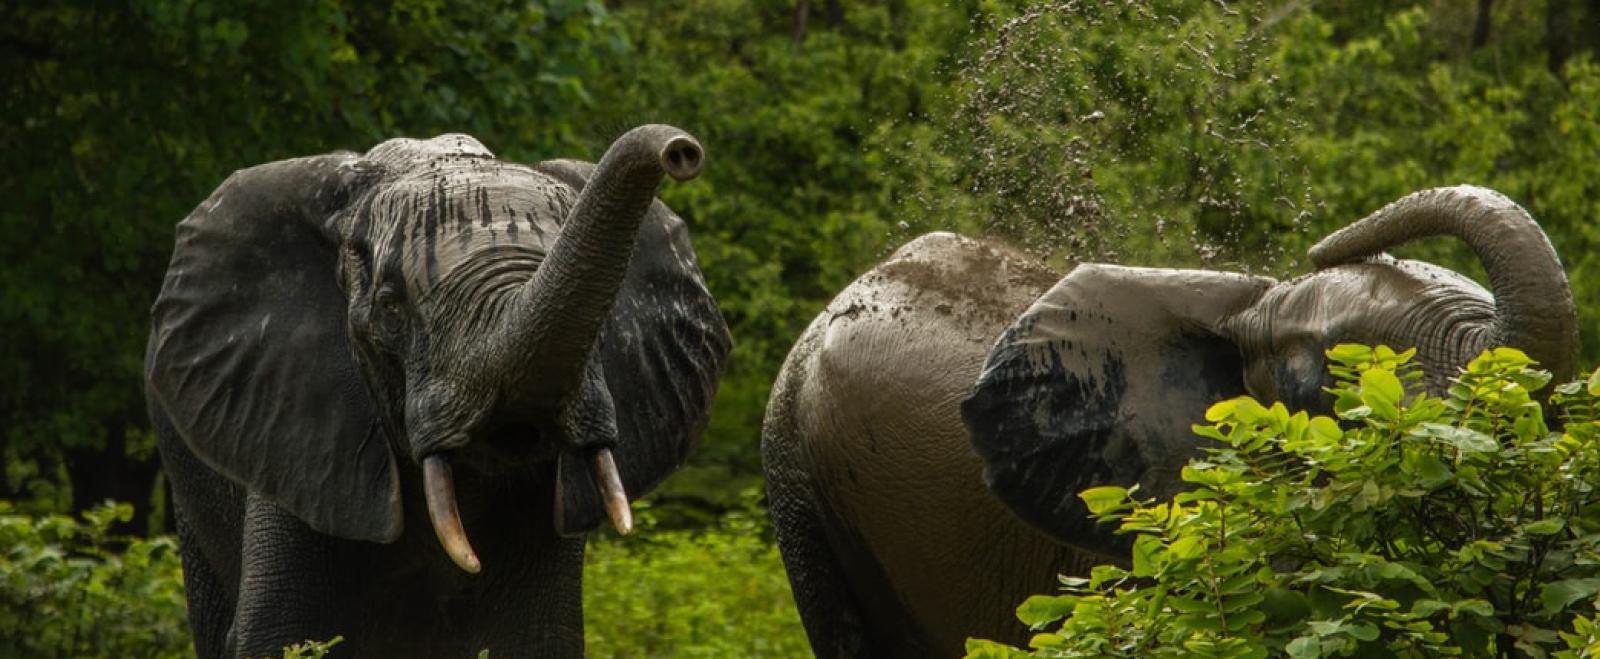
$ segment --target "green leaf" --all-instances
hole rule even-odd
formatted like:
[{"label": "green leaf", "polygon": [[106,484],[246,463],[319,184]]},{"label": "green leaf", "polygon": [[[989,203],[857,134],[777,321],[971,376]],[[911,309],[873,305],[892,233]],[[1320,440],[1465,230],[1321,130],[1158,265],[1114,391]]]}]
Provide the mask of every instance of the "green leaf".
[{"label": "green leaf", "polygon": [[1029,646],[1037,649],[1058,648],[1063,647],[1067,641],[1060,635],[1051,633],[1036,634],[1029,640]]},{"label": "green leaf", "polygon": [[1600,368],[1597,368],[1589,377],[1586,388],[1587,393],[1591,396],[1600,397]]},{"label": "green leaf", "polygon": [[1541,588],[1540,595],[1542,611],[1545,615],[1554,615],[1562,611],[1570,604],[1581,599],[1594,597],[1596,593],[1600,591],[1600,578],[1594,577],[1562,580],[1546,584]]},{"label": "green leaf", "polygon": [[1365,511],[1388,499],[1383,494],[1382,488],[1374,480],[1364,480],[1352,501],[1356,511]]},{"label": "green leaf", "polygon": [[1186,536],[1178,539],[1172,543],[1168,550],[1173,557],[1181,560],[1196,559],[1206,552],[1206,545],[1202,538],[1195,536]]},{"label": "green leaf", "polygon": [[1169,607],[1176,611],[1192,614],[1206,614],[1214,612],[1216,609],[1212,603],[1183,596],[1172,595],[1167,598],[1166,602]]},{"label": "green leaf", "polygon": [[1433,438],[1451,445],[1464,452],[1471,453],[1493,453],[1499,451],[1501,445],[1494,438],[1482,432],[1462,426],[1460,427],[1447,424],[1430,422],[1422,424],[1414,433]]},{"label": "green leaf", "polygon": [[1297,659],[1316,659],[1322,657],[1320,637],[1312,635],[1304,635],[1294,639],[1284,648],[1288,656]]},{"label": "green leaf", "polygon": [[1482,599],[1468,599],[1453,604],[1453,611],[1458,614],[1463,613],[1470,614],[1486,618],[1493,618],[1495,614],[1494,606],[1487,601]]},{"label": "green leaf", "polygon": [[1429,599],[1418,599],[1413,605],[1411,613],[1418,617],[1426,618],[1441,612],[1449,612],[1452,608],[1449,603],[1437,600]]},{"label": "green leaf", "polygon": [[1364,372],[1361,377],[1361,400],[1376,411],[1384,414],[1385,418],[1394,418],[1397,407],[1404,395],[1403,385],[1393,372],[1379,368],[1373,368]]},{"label": "green leaf", "polygon": [[1364,622],[1347,626],[1345,630],[1348,635],[1362,641],[1371,641],[1378,638],[1379,631],[1376,625]]},{"label": "green leaf", "polygon": [[1092,515],[1101,515],[1115,510],[1128,500],[1128,492],[1126,488],[1118,486],[1101,486],[1086,489],[1079,493],[1079,497],[1084,501]]},{"label": "green leaf", "polygon": [[1492,348],[1487,357],[1496,364],[1511,368],[1521,368],[1533,365],[1534,361],[1519,349],[1507,346]]},{"label": "green leaf", "polygon": [[1321,444],[1334,443],[1343,437],[1343,431],[1335,420],[1329,417],[1320,415],[1311,418],[1309,428],[1311,436]]},{"label": "green leaf", "polygon": [[1261,609],[1269,614],[1270,621],[1273,626],[1283,627],[1300,622],[1310,615],[1311,611],[1308,600],[1305,595],[1299,592],[1280,587],[1273,586],[1264,590],[1264,597]]},{"label": "green leaf", "polygon": [[1038,629],[1042,625],[1065,618],[1071,614],[1073,608],[1080,598],[1072,595],[1051,596],[1047,595],[1036,595],[1028,598],[1016,610],[1016,617],[1031,628]]},{"label": "green leaf", "polygon": [[1540,536],[1551,535],[1557,533],[1565,528],[1565,519],[1561,518],[1548,518],[1525,524],[1522,528],[1523,532],[1531,535]]},{"label": "green leaf", "polygon": [[1253,423],[1270,415],[1269,409],[1253,398],[1248,396],[1244,396],[1233,399],[1233,416],[1242,423]]},{"label": "green leaf", "polygon": [[1025,659],[1031,656],[1030,654],[1000,643],[993,641],[981,639],[969,638],[965,644],[966,659]]},{"label": "green leaf", "polygon": [[1324,353],[1332,361],[1350,367],[1354,367],[1374,360],[1374,350],[1367,346],[1359,344],[1346,344],[1336,345]]},{"label": "green leaf", "polygon": [[1449,481],[1455,474],[1438,458],[1431,454],[1418,454],[1408,460],[1406,466],[1414,481],[1415,485],[1426,490],[1430,490]]},{"label": "green leaf", "polygon": [[1230,419],[1234,412],[1238,398],[1220,401],[1213,404],[1205,411],[1205,420],[1212,423],[1217,423]]},{"label": "green leaf", "polygon": [[1160,541],[1157,537],[1150,535],[1140,535],[1134,542],[1132,554],[1133,569],[1132,574],[1137,577],[1145,577],[1154,576],[1156,572],[1155,564],[1160,550]]}]

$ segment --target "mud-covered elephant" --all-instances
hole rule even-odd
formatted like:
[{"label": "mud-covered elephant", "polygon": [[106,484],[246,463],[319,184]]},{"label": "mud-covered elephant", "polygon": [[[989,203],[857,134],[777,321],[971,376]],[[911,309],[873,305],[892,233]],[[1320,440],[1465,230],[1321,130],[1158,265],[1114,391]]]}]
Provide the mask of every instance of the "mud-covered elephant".
[{"label": "mud-covered elephant", "polygon": [[[954,656],[969,635],[1024,643],[1027,633],[1011,612],[1026,595],[1052,591],[1055,575],[1126,557],[1125,539],[1092,522],[1075,494],[1092,485],[1139,483],[1146,494],[1165,495],[1177,490],[1179,469],[1202,445],[1189,429],[1215,401],[1247,393],[1301,408],[1326,410],[1324,350],[1344,341],[1418,348],[1425,389],[1439,392],[1457,368],[1488,346],[1519,346],[1561,378],[1571,374],[1576,347],[1576,315],[1564,273],[1547,238],[1522,208],[1492,190],[1461,186],[1417,192],[1324,239],[1310,251],[1316,271],[1285,282],[1237,273],[1082,264],[1060,277],[992,245],[940,233],[918,239],[846,288],[802,336],[779,375],[764,427],[763,454],[772,513],[799,610],[818,656]],[[1457,236],[1474,250],[1488,274],[1494,294],[1459,274],[1427,263],[1390,258],[1383,250],[1432,234]]]},{"label": "mud-covered elephant", "polygon": [[691,135],[667,125],[630,130],[609,147],[599,164],[558,160],[529,166],[501,160],[468,135],[389,140],[362,154],[344,152],[268,163],[236,172],[178,225],[174,255],[156,303],[146,358],[146,388],[159,449],[171,481],[196,648],[201,657],[276,654],[285,643],[344,636],[340,649],[361,656],[471,656],[486,647],[496,656],[580,656],[583,650],[581,596],[582,534],[610,518],[625,533],[631,524],[627,500],[646,492],[682,462],[701,431],[730,346],[726,326],[701,277],[683,221],[653,196],[664,175],[683,181],[697,174],[705,154]]},{"label": "mud-covered elephant", "polygon": [[1058,573],[1076,571],[1078,555],[1021,522],[986,491],[958,409],[1000,332],[1061,275],[1002,246],[938,232],[915,239],[842,291],[803,333],[782,368],[769,401],[763,430],[762,453],[769,506],[794,599],[817,657],[932,657],[958,655],[966,637],[1017,638],[1013,609],[1025,596],[1047,590]]}]

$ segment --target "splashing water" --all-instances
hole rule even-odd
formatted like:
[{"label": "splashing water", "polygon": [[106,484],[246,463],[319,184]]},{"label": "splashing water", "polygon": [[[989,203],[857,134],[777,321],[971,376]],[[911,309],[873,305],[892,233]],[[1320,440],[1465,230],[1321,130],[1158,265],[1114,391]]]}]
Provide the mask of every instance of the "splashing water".
[{"label": "splashing water", "polygon": [[1293,97],[1280,85],[1272,26],[1280,16],[1265,16],[1261,6],[1230,5],[1220,0],[1158,3],[1144,0],[1075,0],[1028,6],[1015,15],[980,19],[965,58],[956,63],[955,95],[947,117],[934,117],[940,135],[924,147],[934,154],[907,154],[920,165],[936,168],[912,194],[913,222],[900,222],[900,234],[947,228],[1004,238],[1043,258],[1062,261],[1105,261],[1141,265],[1198,266],[1274,271],[1295,267],[1295,254],[1285,253],[1283,234],[1302,233],[1320,208],[1294,146],[1305,130]]}]

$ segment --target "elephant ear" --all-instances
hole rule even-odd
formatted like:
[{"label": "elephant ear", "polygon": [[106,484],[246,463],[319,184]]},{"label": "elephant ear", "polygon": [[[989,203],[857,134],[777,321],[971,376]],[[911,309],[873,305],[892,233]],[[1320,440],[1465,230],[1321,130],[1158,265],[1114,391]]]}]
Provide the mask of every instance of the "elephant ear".
[{"label": "elephant ear", "polygon": [[[630,500],[643,496],[686,460],[708,421],[711,403],[732,345],[727,326],[702,277],[684,221],[658,200],[652,204],[639,230],[629,269],[591,359],[598,360],[615,412],[617,443],[613,454]],[[593,530],[608,518],[587,466],[573,456],[562,454],[560,469],[559,532],[569,535]],[[592,163],[560,160],[541,163],[537,168],[580,190],[593,172]]]},{"label": "elephant ear", "polygon": [[1112,535],[1113,527],[1096,524],[1078,494],[1093,486],[1139,484],[1143,496],[1167,496],[1178,490],[1180,469],[1202,444],[1191,429],[1212,403],[1245,393],[1242,356],[1223,328],[1225,319],[1255,301],[1272,281],[1234,273],[1081,265],[1043,295],[999,337],[969,398],[962,402],[962,413],[991,491],[1018,516],[1066,545],[1124,560],[1132,537]]},{"label": "elephant ear", "polygon": [[375,169],[351,154],[336,154],[267,163],[235,173],[176,227],[176,248],[154,309],[145,373],[148,394],[194,454],[212,468],[284,507],[318,531],[346,538],[385,542],[397,538],[401,530],[400,500],[394,456],[375,418],[373,405],[352,356],[345,329],[346,299],[338,286],[339,212],[377,177]]}]

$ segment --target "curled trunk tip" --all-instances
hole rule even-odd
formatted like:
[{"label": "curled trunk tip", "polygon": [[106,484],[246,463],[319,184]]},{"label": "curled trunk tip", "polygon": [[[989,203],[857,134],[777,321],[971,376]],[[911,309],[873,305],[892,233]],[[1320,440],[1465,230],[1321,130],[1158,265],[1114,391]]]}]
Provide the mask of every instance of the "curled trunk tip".
[{"label": "curled trunk tip", "polygon": [[[1415,239],[1438,235],[1452,235],[1466,242],[1480,260],[1489,278],[1496,308],[1496,323],[1487,343],[1520,348],[1552,373],[1557,383],[1572,377],[1577,345],[1577,316],[1568,281],[1554,248],[1535,220],[1523,208],[1497,191],[1469,184],[1415,192],[1324,238],[1309,250],[1308,256],[1319,270],[1372,256]],[[1478,345],[1473,350],[1484,350],[1492,345]]]}]

